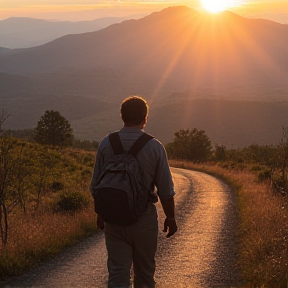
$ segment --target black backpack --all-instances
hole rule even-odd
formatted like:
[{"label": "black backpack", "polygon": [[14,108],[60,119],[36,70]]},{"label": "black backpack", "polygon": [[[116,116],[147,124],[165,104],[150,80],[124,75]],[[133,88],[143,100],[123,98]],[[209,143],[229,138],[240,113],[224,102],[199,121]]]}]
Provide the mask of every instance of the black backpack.
[{"label": "black backpack", "polygon": [[143,134],[137,139],[128,152],[124,151],[118,132],[114,132],[109,135],[109,139],[113,150],[114,156],[104,165],[96,184],[96,193],[94,194],[95,204],[95,212],[102,216],[103,220],[108,223],[120,225],[129,225],[135,223],[146,210],[148,204],[149,192],[143,184],[142,173],[141,169],[136,158],[137,154],[147,142],[154,137],[146,133]]}]

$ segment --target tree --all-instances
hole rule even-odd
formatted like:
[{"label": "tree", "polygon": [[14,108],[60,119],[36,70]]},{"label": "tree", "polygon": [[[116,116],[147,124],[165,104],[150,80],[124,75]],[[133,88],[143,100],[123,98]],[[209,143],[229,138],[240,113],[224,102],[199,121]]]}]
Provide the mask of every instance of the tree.
[{"label": "tree", "polygon": [[13,139],[9,137],[4,137],[0,139],[0,236],[3,249],[6,246],[8,238],[8,228],[9,220],[8,222],[9,205],[13,206],[14,200],[11,196],[11,191],[14,191],[11,188],[14,182],[13,180],[15,168],[15,166],[17,163],[14,159],[12,151],[17,144],[17,140]]},{"label": "tree", "polygon": [[226,146],[222,145],[215,144],[215,149],[214,156],[217,161],[222,161],[226,160]]},{"label": "tree", "polygon": [[199,162],[207,160],[211,153],[212,145],[211,147],[211,142],[206,134],[204,130],[199,130],[195,128],[191,132],[189,129],[185,130],[181,129],[178,132],[174,133],[174,140],[167,145],[167,153],[174,158],[186,159],[195,162]]},{"label": "tree", "polygon": [[280,181],[274,181],[274,185],[276,185],[277,189],[281,191],[282,194],[287,194],[288,192],[288,141],[288,127],[286,127],[282,126],[282,137],[279,144],[277,146],[277,154],[276,158],[278,163],[277,163],[280,170],[281,177]]},{"label": "tree", "polygon": [[54,146],[68,146],[72,145],[74,136],[73,131],[70,124],[66,118],[64,117],[57,111],[50,110],[50,111],[47,110],[37,123],[37,126],[35,130],[35,141],[41,144],[46,144]]},{"label": "tree", "polygon": [[0,115],[0,137],[4,136],[3,135],[3,124],[7,119],[8,117],[9,119],[10,114],[7,114],[4,109],[3,109]]}]

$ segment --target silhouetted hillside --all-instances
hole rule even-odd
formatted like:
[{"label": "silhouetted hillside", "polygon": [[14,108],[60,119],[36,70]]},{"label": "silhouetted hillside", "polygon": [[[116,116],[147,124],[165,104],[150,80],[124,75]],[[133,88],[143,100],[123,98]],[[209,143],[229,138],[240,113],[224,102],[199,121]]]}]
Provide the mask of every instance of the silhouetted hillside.
[{"label": "silhouetted hillside", "polygon": [[288,101],[282,101],[276,102],[240,101],[201,99],[194,99],[190,100],[181,100],[171,104],[152,110],[149,117],[147,128],[151,133],[159,136],[165,144],[173,139],[173,133],[182,129],[190,129],[195,128],[205,130],[207,134],[213,142],[221,145],[225,145],[229,148],[247,146],[253,144],[257,144],[266,145],[279,143],[282,135],[282,126],[288,127]]},{"label": "silhouetted hillside", "polygon": [[3,98],[20,97],[24,95],[24,97],[28,95],[28,94],[35,93],[35,88],[40,85],[36,84],[38,83],[37,79],[28,76],[18,75],[13,75],[5,73],[0,73],[0,99]]},{"label": "silhouetted hillside", "polygon": [[[136,76],[132,77],[128,77],[121,71],[109,68],[80,68],[78,69],[69,68],[49,73],[44,73],[26,76],[22,75],[14,75],[0,72],[0,98],[8,98],[30,97],[39,98],[44,95],[67,95],[84,96],[105,101],[119,104],[122,99],[128,95],[133,94],[140,94],[150,99],[152,97],[159,82],[158,78],[147,77],[144,80]],[[164,97],[171,91],[177,91],[181,84],[172,80],[157,89],[157,97]]]},{"label": "silhouetted hillside", "polygon": [[[195,128],[205,130],[213,144],[225,145],[229,148],[234,148],[248,146],[252,144],[267,145],[279,143],[282,135],[282,127],[288,127],[288,101],[271,102],[255,101],[244,101],[201,99],[197,99],[185,100],[183,99],[176,102],[160,106],[151,105],[146,131],[156,136],[165,144],[172,140],[174,136],[173,133],[183,129],[190,129]],[[110,132],[121,128],[121,122],[119,112],[119,108],[117,105],[102,112],[100,111],[94,114],[84,118],[72,121],[75,133],[79,138],[88,139],[99,140]]]},{"label": "silhouetted hillside", "polygon": [[24,48],[42,45],[62,36],[70,34],[76,34],[100,30],[112,24],[121,22],[126,19],[123,17],[107,17],[98,19],[91,21],[80,21],[76,22],[62,21],[49,21],[40,19],[36,19],[24,17],[13,17],[0,21],[0,46],[11,48]]},{"label": "silhouetted hillside", "polygon": [[8,53],[10,50],[10,49],[2,47],[0,47],[0,55]]},{"label": "silhouetted hillside", "polygon": [[[98,113],[104,113],[117,106],[114,104],[110,104],[94,99],[85,97],[65,95],[61,96],[55,96],[47,94],[43,92],[42,96],[37,98],[33,97],[34,96],[24,98],[2,99],[0,97],[0,107],[5,110],[6,114],[10,114],[9,118],[5,122],[5,129],[17,129],[34,128],[41,116],[43,116],[46,110],[54,110],[58,111],[70,121],[76,121],[82,119],[86,119],[94,115],[98,115]],[[97,126],[96,122],[93,126]]]}]

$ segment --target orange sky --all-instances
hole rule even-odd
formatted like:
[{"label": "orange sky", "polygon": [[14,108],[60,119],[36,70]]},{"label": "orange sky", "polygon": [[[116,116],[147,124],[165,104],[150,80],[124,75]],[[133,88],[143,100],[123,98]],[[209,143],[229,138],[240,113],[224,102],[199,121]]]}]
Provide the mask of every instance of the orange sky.
[{"label": "orange sky", "polygon": [[[128,1],[124,0],[105,1],[97,0],[48,0],[0,0],[0,21],[9,17],[29,17],[46,19],[67,20],[73,21],[86,20],[91,20],[102,17],[113,16],[139,15],[139,17],[145,14],[149,14],[155,11],[160,10],[168,6],[177,5],[185,5],[198,10],[201,6],[200,0],[190,0],[185,1],[169,0],[162,1],[152,0],[135,1],[131,0]],[[288,0],[231,0],[240,4],[236,7],[228,9],[247,17],[258,18],[265,18],[288,24]]]}]

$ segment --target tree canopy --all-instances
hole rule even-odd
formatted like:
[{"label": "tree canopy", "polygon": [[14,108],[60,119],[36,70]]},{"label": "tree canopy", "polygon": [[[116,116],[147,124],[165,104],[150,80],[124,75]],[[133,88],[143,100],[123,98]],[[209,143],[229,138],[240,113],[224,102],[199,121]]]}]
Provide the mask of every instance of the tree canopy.
[{"label": "tree canopy", "polygon": [[195,162],[200,162],[206,160],[210,156],[212,147],[211,142],[206,134],[204,130],[199,130],[195,128],[190,131],[188,128],[187,130],[181,129],[177,132],[174,133],[174,137],[173,141],[167,144],[167,152],[171,158],[185,159]]},{"label": "tree canopy", "polygon": [[43,116],[39,120],[36,127],[35,132],[35,141],[41,144],[45,144],[55,146],[68,146],[72,145],[74,137],[72,128],[70,124],[66,118],[61,115],[58,111],[51,110],[47,110]]}]

